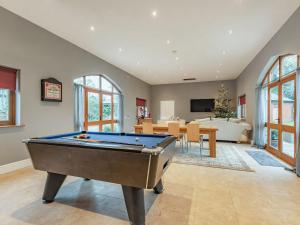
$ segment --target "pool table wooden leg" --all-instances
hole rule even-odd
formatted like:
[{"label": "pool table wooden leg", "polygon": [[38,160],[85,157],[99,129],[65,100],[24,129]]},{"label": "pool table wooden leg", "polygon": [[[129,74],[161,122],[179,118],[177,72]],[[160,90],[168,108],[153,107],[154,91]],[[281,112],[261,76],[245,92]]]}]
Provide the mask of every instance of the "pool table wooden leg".
[{"label": "pool table wooden leg", "polygon": [[48,174],[44,190],[43,198],[44,203],[49,203],[53,202],[56,195],[59,189],[63,183],[66,177],[66,175],[64,175],[48,172]]},{"label": "pool table wooden leg", "polygon": [[164,190],[162,180],[160,179],[156,186],[153,188],[155,194],[161,194],[163,191]]},{"label": "pool table wooden leg", "polygon": [[144,190],[143,188],[139,188],[122,185],[122,188],[125,202],[129,219],[131,223],[131,225],[145,225],[145,215],[144,196]]}]

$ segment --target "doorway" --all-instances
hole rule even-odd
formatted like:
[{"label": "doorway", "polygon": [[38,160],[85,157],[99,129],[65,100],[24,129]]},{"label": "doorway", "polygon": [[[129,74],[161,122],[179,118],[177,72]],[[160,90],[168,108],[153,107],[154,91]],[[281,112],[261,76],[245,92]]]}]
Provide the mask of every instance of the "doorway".
[{"label": "doorway", "polygon": [[85,130],[100,132],[98,131],[107,132],[121,132],[122,128],[122,95],[119,89],[110,81],[105,77],[101,75],[94,75],[90,76],[86,76],[78,78],[74,82],[80,85],[83,87],[83,103],[84,120],[83,125]]},{"label": "doorway", "polygon": [[295,83],[296,75],[296,68],[298,67],[299,61],[298,56],[292,55],[286,55],[278,58],[268,73],[264,81],[266,84],[265,89],[267,92],[266,98],[267,106],[267,113],[266,132],[267,138],[266,149],[271,153],[291,165],[295,165],[296,161],[296,109],[296,87]]}]

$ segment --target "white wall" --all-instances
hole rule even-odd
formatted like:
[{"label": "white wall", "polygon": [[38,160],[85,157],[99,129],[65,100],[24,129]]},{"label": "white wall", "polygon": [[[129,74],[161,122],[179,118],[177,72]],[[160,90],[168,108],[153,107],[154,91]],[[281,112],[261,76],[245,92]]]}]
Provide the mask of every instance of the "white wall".
[{"label": "white wall", "polygon": [[[25,128],[0,128],[0,165],[6,164],[24,159],[28,157],[27,151],[24,145],[21,141],[26,138],[64,132],[69,132],[73,130],[73,79],[80,76],[94,74],[104,74],[108,76],[122,89],[124,96],[124,112],[125,118],[124,125],[126,131],[131,131],[135,121],[135,116],[136,110],[135,105],[136,97],[145,98],[149,103],[150,95],[150,86],[120,69],[62,39],[27,21],[15,15],[0,7],[0,25],[1,29],[0,38],[0,65],[20,69],[21,73],[21,122],[25,124]],[[51,75],[63,83],[63,103],[40,102],[40,82],[42,78],[49,78]]]}]

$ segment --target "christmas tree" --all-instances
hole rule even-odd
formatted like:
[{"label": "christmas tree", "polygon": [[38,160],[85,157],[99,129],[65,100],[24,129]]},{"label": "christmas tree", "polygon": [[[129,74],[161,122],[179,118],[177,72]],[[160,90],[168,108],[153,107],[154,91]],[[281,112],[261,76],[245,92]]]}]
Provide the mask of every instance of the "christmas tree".
[{"label": "christmas tree", "polygon": [[223,84],[222,84],[218,91],[218,96],[215,100],[215,107],[214,109],[215,117],[224,118],[228,118],[228,119],[234,115],[234,113],[232,110],[231,104],[231,100],[229,97],[229,92],[227,88],[225,88]]}]

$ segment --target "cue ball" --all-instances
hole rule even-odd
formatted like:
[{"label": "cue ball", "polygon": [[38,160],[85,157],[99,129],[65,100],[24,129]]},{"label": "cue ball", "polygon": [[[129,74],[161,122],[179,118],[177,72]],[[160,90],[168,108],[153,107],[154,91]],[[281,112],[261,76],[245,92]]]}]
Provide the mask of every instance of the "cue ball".
[{"label": "cue ball", "polygon": [[135,140],[138,141],[139,141],[139,138],[137,136]]}]

